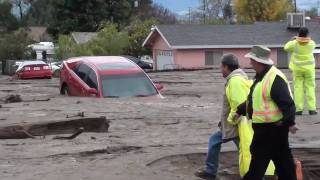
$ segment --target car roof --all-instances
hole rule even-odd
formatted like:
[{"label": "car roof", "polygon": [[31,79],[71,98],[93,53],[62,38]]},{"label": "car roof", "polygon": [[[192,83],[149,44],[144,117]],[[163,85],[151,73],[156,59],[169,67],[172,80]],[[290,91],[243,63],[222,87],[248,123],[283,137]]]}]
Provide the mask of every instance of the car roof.
[{"label": "car roof", "polygon": [[23,61],[21,64],[25,65],[23,66],[30,65],[34,65],[43,64],[47,64],[43,61]]},{"label": "car roof", "polygon": [[113,74],[118,72],[119,73],[132,73],[143,72],[143,71],[140,67],[130,60],[129,59],[122,56],[87,56],[83,57],[78,57],[67,60],[67,62],[74,62],[81,61],[94,67],[101,74]]},{"label": "car roof", "polygon": [[43,61],[24,61],[20,62],[18,67],[17,70],[18,71],[22,69],[24,67],[30,65],[48,65]]}]

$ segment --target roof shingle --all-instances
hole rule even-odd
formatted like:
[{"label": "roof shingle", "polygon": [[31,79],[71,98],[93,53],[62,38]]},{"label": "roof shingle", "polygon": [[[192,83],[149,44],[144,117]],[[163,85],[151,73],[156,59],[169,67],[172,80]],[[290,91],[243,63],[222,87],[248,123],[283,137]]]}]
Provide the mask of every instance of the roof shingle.
[{"label": "roof shingle", "polygon": [[[188,46],[250,46],[258,44],[261,45],[266,45],[276,47],[281,47],[289,40],[294,36],[297,35],[297,30],[293,30],[287,29],[287,21],[281,22],[258,22],[254,24],[242,25],[158,25],[157,27],[166,39],[172,48],[176,48]],[[316,22],[306,22],[306,25],[309,29],[311,33],[311,37],[315,40],[319,47],[320,39],[320,24]]]}]

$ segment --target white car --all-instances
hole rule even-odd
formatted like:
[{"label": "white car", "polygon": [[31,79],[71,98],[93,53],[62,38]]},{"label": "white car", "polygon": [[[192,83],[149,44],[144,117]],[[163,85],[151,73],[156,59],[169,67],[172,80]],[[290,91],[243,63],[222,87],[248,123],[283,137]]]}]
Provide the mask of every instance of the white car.
[{"label": "white car", "polygon": [[142,61],[152,64],[153,64],[153,60],[152,57],[148,55],[143,55],[145,56],[141,56],[140,60],[141,58],[141,62]]},{"label": "white car", "polygon": [[54,77],[59,77],[60,73],[60,69],[61,69],[62,62],[53,62],[48,64],[50,65],[48,66],[51,66],[52,72]]}]

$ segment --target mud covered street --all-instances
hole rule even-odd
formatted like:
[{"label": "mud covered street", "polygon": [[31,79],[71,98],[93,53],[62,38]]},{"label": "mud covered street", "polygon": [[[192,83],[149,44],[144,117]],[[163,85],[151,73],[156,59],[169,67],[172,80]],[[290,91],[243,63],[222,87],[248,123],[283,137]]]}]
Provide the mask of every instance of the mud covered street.
[{"label": "mud covered street", "polygon": [[[15,80],[7,76],[0,76],[0,100],[10,94],[20,94],[23,102],[1,104],[0,113],[0,126],[25,123],[58,120],[83,112],[85,116],[105,116],[110,122],[109,133],[83,133],[71,140],[65,140],[53,139],[54,135],[29,139],[0,140],[0,174],[1,180],[58,180],[62,179],[75,180],[173,180],[177,179],[194,180],[193,172],[203,165],[208,139],[212,132],[216,131],[219,120],[224,82],[218,70],[205,70],[199,71],[149,73],[151,79],[164,85],[163,95],[165,99],[133,98],[119,99],[115,98],[107,99],[70,97],[59,95],[59,79]],[[319,133],[320,123],[319,116],[302,115],[296,121],[300,129],[296,135],[290,137],[292,147],[297,158],[301,159],[305,169],[305,180],[320,179],[320,138]],[[237,179],[238,175],[236,154],[234,145],[230,143],[222,147],[225,152],[221,158],[220,179]],[[317,97],[320,97],[319,83],[320,73],[317,74]],[[255,75],[250,70],[249,76]]]}]

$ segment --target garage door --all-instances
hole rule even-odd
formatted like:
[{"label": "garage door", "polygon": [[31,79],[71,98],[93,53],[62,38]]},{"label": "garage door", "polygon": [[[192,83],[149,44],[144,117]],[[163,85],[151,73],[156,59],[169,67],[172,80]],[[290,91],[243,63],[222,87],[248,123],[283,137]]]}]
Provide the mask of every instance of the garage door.
[{"label": "garage door", "polygon": [[173,69],[175,66],[174,60],[173,57],[173,52],[171,51],[165,51],[159,50],[157,53],[157,70]]}]

